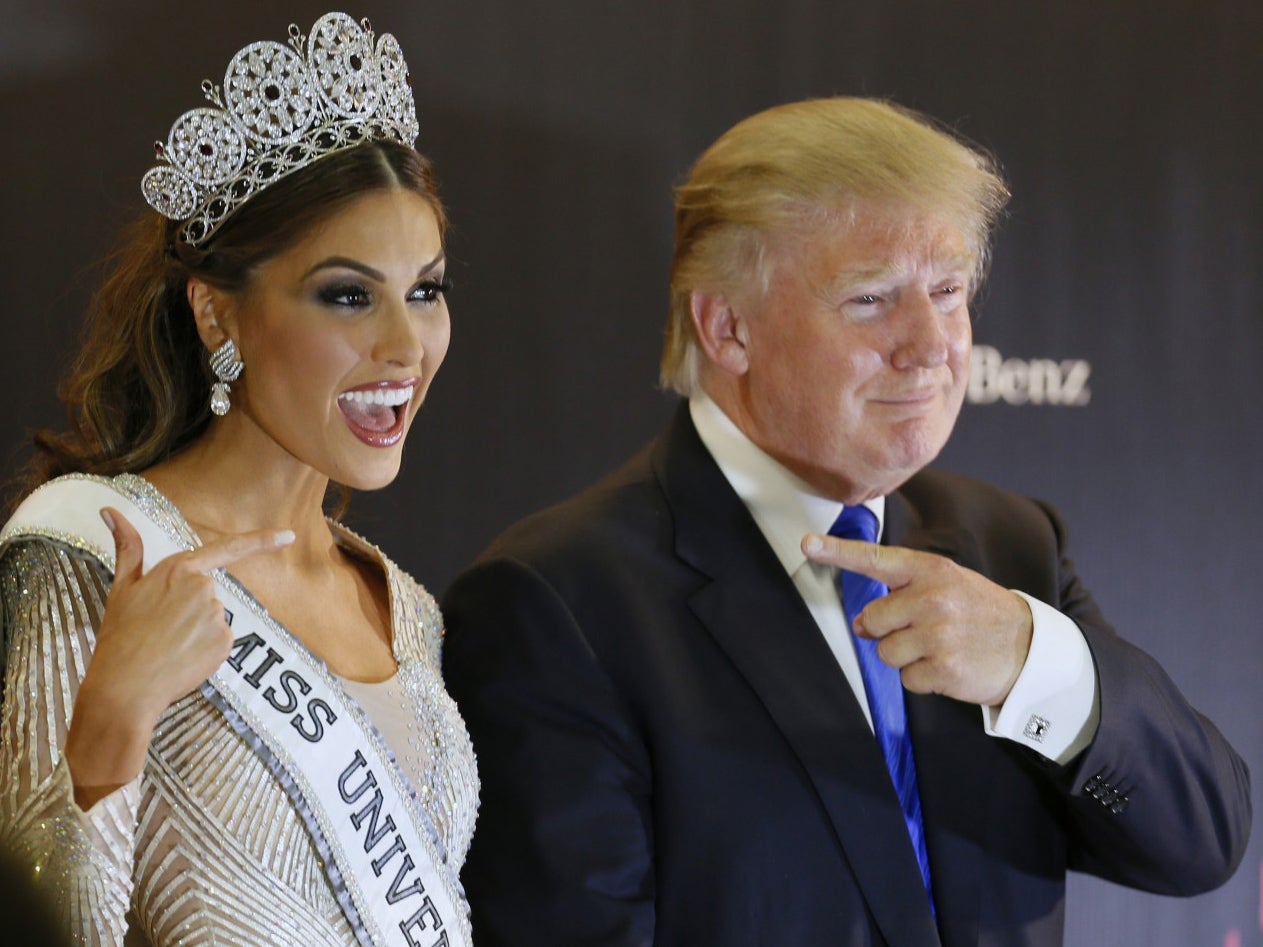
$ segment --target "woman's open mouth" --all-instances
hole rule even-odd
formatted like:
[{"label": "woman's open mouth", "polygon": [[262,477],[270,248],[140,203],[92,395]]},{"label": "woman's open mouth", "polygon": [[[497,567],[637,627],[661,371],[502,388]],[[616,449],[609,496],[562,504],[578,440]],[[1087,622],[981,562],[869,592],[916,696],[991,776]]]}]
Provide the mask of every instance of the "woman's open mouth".
[{"label": "woman's open mouth", "polygon": [[352,433],[363,442],[373,447],[389,447],[399,442],[403,435],[410,401],[416,388],[416,379],[403,382],[380,382],[364,385],[340,394],[337,401],[343,417]]}]

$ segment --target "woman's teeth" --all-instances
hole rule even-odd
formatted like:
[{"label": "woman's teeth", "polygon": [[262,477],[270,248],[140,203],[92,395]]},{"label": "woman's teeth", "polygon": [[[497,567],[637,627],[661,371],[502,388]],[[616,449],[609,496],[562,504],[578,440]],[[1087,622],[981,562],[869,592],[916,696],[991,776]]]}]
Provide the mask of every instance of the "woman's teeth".
[{"label": "woman's teeth", "polygon": [[382,405],[394,407],[401,405],[410,400],[414,390],[413,385],[403,388],[361,389],[342,393],[339,397],[340,400],[366,405]]}]

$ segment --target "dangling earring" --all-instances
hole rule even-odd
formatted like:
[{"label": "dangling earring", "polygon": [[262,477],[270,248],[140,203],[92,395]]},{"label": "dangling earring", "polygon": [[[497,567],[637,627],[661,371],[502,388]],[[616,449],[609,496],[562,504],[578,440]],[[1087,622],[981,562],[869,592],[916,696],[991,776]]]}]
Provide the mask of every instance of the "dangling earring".
[{"label": "dangling earring", "polygon": [[229,394],[229,383],[236,381],[241,376],[245,365],[238,355],[234,342],[229,338],[209,356],[209,366],[218,380],[211,386],[210,408],[215,415],[222,416],[228,412],[231,406]]}]

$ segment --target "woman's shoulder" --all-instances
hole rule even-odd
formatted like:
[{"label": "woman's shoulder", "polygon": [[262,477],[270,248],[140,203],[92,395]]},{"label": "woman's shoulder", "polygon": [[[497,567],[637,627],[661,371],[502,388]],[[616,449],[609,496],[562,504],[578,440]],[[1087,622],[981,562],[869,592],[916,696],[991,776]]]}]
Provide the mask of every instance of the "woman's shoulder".
[{"label": "woman's shoulder", "polygon": [[[24,628],[35,630],[46,626],[69,630],[85,619],[97,613],[108,591],[114,567],[113,545],[91,528],[83,528],[73,519],[46,515],[47,506],[25,504],[38,490],[19,504],[0,532],[0,637],[8,648]],[[69,478],[57,479],[69,483]]]},{"label": "woman's shoulder", "polygon": [[67,474],[48,480],[23,497],[12,509],[8,518],[0,529],[0,554],[10,565],[19,558],[29,567],[32,562],[47,561],[49,554],[68,553],[93,558],[109,569],[113,569],[113,550],[103,543],[91,517],[100,515],[88,509],[88,497],[101,497],[100,488],[113,486],[113,478],[82,474]]},{"label": "woman's shoulder", "polygon": [[16,535],[47,535],[71,540],[73,545],[85,545],[80,541],[100,533],[99,510],[116,496],[129,501],[161,528],[176,535],[188,534],[189,526],[175,505],[143,477],[130,473],[108,476],[79,473],[70,473],[51,479],[30,492],[17,504],[0,532],[0,542]]},{"label": "woman's shoulder", "polygon": [[190,543],[191,529],[177,508],[147,480],[135,474],[108,476],[72,472],[49,480],[21,498],[0,530],[0,557],[10,566],[20,557],[25,573],[36,563],[50,564],[65,557],[91,560],[107,573],[114,572],[114,538],[100,517],[100,507],[123,500],[129,501],[164,532],[183,543]]}]

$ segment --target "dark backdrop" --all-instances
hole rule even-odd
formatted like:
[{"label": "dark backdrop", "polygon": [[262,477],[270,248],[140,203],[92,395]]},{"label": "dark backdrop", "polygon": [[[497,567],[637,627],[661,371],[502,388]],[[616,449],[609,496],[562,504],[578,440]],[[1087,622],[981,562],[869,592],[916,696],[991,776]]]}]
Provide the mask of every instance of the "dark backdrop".
[{"label": "dark backdrop", "polygon": [[[1260,501],[1253,482],[1263,460],[1260,297],[1263,256],[1263,6],[1256,0],[647,0],[624,4],[589,0],[370,0],[348,11],[398,35],[411,64],[422,131],[419,146],[437,161],[452,219],[454,345],[413,432],[401,480],[383,494],[355,499],[352,521],[437,592],[506,523],[591,481],[656,432],[673,402],[655,389],[670,244],[670,190],[705,145],[740,117],[783,100],[837,93],[887,96],[944,119],[999,155],[1016,194],[977,313],[977,340],[987,347],[958,430],[941,463],[1056,502],[1068,517],[1079,568],[1120,630],[1156,655],[1260,773]],[[326,7],[312,2],[102,3],[91,0],[0,0],[0,240],[3,268],[0,452],[6,472],[23,462],[30,429],[59,422],[53,386],[69,357],[93,270],[120,225],[143,208],[137,182],[176,115],[200,103],[199,80],[220,80],[229,56],[248,40],[282,38],[291,19],[306,29]],[[1189,901],[1158,899],[1082,878],[1072,883],[1067,944],[1261,945],[1259,845],[1224,890]]]}]

